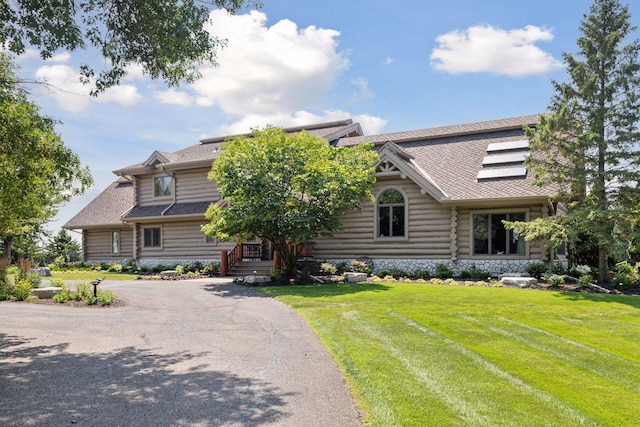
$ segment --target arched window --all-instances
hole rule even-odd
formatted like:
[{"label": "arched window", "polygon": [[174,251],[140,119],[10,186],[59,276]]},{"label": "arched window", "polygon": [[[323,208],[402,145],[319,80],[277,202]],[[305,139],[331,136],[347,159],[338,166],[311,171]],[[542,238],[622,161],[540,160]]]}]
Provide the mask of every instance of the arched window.
[{"label": "arched window", "polygon": [[405,203],[404,196],[398,190],[390,189],[385,191],[379,196],[378,203],[378,231],[377,235],[380,237],[400,237],[405,235]]}]

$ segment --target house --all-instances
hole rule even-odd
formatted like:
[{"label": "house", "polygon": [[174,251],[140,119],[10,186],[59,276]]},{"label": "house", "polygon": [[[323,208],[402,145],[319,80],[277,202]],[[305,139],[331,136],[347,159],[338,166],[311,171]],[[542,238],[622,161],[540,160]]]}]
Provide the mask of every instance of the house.
[{"label": "house", "polygon": [[[235,242],[222,242],[204,235],[200,227],[206,223],[205,213],[209,205],[220,201],[220,196],[214,183],[207,179],[213,161],[217,158],[226,137],[204,139],[197,144],[172,153],[155,151],[145,161],[113,171],[119,178],[64,225],[66,229],[81,230],[84,262],[121,262],[132,259],[141,265],[188,263],[198,261],[203,263],[219,262],[223,251],[231,251],[235,246]],[[312,125],[288,128],[287,132],[299,132],[303,129],[334,144],[342,137],[363,135],[360,125],[349,119]],[[257,257],[272,258],[272,252],[269,243],[258,242]],[[248,256],[257,254],[244,253]]]},{"label": "house", "polygon": [[[522,126],[537,124],[537,115],[379,135],[364,136],[359,125],[349,120],[285,129],[293,133],[305,129],[338,146],[350,146],[366,141],[374,144],[379,156],[376,172],[377,181],[372,191],[376,199],[361,210],[347,213],[341,219],[345,229],[330,238],[318,238],[313,243],[313,259],[337,263],[357,259],[370,259],[376,271],[398,266],[409,272],[446,263],[458,272],[475,267],[496,273],[524,271],[529,263],[545,261],[556,254],[548,254],[541,244],[525,242],[523,238],[504,228],[502,220],[529,220],[558,213],[559,207],[549,199],[552,189],[532,186],[532,177],[523,164],[530,151]],[[212,138],[173,153],[155,152],[143,162],[116,170],[117,180],[63,227],[82,230],[85,261],[122,261],[127,258],[134,259],[141,265],[219,261],[221,254],[232,250],[236,243],[207,238],[200,230],[207,206],[220,201],[215,184],[207,180],[207,175],[226,138]],[[253,242],[244,253],[245,258],[271,259],[273,255],[269,242]]]}]

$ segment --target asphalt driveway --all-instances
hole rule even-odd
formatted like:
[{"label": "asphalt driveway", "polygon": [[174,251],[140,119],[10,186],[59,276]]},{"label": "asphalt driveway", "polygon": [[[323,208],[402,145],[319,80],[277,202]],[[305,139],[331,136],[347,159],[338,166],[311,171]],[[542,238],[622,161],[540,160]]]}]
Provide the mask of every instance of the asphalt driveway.
[{"label": "asphalt driveway", "polygon": [[165,425],[176,426],[359,426],[358,415],[342,376],[327,352],[300,316],[285,305],[250,289],[234,285],[224,279],[209,280],[105,282],[100,287],[112,290],[128,304],[124,307],[88,308],[18,303],[0,303],[0,425],[5,426],[125,426]]}]

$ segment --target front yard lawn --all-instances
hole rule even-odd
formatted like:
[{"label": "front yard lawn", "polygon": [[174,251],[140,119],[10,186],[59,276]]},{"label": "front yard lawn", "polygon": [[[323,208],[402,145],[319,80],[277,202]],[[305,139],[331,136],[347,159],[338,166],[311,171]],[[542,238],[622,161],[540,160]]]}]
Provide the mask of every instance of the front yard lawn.
[{"label": "front yard lawn", "polygon": [[290,305],[303,315],[337,360],[365,414],[365,422],[377,426],[635,426],[640,425],[640,297],[527,290],[504,288],[485,288],[408,284],[368,284],[266,287],[262,291]]},{"label": "front yard lawn", "polygon": [[59,279],[66,280],[92,281],[98,278],[104,278],[105,281],[128,280],[136,280],[139,276],[136,274],[119,273],[102,271],[88,271],[70,270],[68,271],[51,271],[52,275],[49,279]]}]

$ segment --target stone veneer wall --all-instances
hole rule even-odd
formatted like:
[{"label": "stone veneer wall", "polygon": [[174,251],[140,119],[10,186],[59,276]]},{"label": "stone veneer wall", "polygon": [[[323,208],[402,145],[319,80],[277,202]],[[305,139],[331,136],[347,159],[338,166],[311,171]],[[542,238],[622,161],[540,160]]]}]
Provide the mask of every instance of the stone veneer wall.
[{"label": "stone veneer wall", "polygon": [[[489,272],[494,276],[507,273],[526,273],[527,266],[532,263],[538,263],[542,261],[538,260],[512,260],[505,259],[477,260],[464,260],[452,261],[449,259],[430,260],[420,259],[370,259],[373,263],[373,273],[375,274],[380,271],[387,270],[393,267],[400,268],[411,274],[418,270],[428,268],[433,275],[435,272],[437,264],[446,264],[453,270],[455,276],[459,276],[462,271],[471,269],[473,265],[480,270]],[[330,259],[325,261],[335,265],[341,262],[345,262],[350,265],[351,259]]]},{"label": "stone veneer wall", "polygon": [[[180,265],[191,264],[195,262],[199,262],[205,265],[211,263],[220,263],[220,259],[141,259],[136,263],[138,267],[146,266],[144,267],[153,267],[160,264],[167,266]],[[93,260],[89,260],[85,262],[88,266],[89,265],[95,262],[104,262],[108,264],[113,263],[117,261],[111,260],[99,260],[95,259]],[[127,260],[120,260],[116,262],[124,266]]]}]

